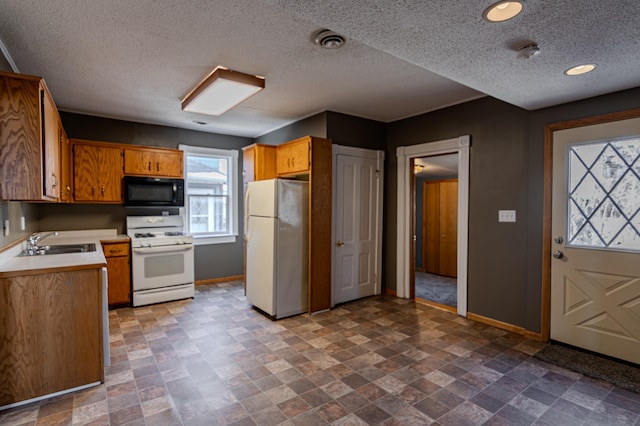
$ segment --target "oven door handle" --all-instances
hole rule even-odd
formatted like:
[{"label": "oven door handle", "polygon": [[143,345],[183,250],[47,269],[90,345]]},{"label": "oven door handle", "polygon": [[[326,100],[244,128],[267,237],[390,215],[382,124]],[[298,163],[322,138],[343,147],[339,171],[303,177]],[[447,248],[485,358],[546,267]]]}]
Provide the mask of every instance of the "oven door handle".
[{"label": "oven door handle", "polygon": [[185,245],[178,245],[162,246],[139,248],[133,248],[134,253],[146,254],[161,253],[172,252],[185,251],[193,249],[193,244],[187,244]]}]

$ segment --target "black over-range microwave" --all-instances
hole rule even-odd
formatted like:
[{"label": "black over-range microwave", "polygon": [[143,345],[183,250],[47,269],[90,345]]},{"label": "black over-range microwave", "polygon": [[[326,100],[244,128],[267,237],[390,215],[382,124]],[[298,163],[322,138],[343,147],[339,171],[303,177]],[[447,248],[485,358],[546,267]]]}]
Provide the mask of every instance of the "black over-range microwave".
[{"label": "black over-range microwave", "polygon": [[124,206],[135,206],[180,207],[184,206],[184,179],[161,178],[130,176],[125,176],[123,181],[124,183]]}]

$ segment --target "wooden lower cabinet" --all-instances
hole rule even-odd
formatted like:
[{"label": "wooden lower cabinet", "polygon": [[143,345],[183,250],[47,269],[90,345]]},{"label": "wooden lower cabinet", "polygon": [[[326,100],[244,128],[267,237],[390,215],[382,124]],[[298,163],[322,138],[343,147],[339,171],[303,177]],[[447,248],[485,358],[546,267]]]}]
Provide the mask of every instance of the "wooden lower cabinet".
[{"label": "wooden lower cabinet", "polygon": [[457,277],[457,184],[457,180],[450,180],[430,181],[424,182],[423,193],[423,263],[425,272],[452,277]]},{"label": "wooden lower cabinet", "polygon": [[92,383],[103,381],[102,307],[101,268],[14,276],[0,278],[0,406],[14,403]]},{"label": "wooden lower cabinet", "polygon": [[110,308],[114,307],[129,306],[131,302],[131,288],[130,265],[130,246],[128,242],[102,242],[103,249],[107,264],[108,286],[108,304]]}]

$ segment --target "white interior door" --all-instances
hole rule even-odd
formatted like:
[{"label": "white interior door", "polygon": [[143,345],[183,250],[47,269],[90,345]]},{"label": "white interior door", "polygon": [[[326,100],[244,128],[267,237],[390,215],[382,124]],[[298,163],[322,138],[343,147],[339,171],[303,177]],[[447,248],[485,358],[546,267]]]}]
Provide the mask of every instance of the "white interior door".
[{"label": "white interior door", "polygon": [[551,269],[551,312],[550,331],[552,339],[589,350],[640,364],[640,118],[553,132],[552,256]]},{"label": "white interior door", "polygon": [[377,158],[376,151],[372,151],[375,156],[362,156],[337,153],[335,159],[334,240],[334,279],[332,295],[333,304],[346,302],[379,293],[380,238],[381,210],[381,179],[379,170],[382,166]]}]

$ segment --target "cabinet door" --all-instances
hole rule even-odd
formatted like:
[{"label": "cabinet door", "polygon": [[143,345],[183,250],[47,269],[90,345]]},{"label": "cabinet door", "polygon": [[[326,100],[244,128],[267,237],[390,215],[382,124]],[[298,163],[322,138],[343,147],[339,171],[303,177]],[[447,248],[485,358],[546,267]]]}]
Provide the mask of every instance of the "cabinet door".
[{"label": "cabinet door", "polygon": [[42,186],[43,182],[41,173],[42,161],[39,84],[35,81],[16,77],[0,76],[0,198],[4,200],[37,200],[42,198]]},{"label": "cabinet door", "polygon": [[155,170],[152,170],[152,174],[156,176],[182,178],[184,173],[183,166],[183,156],[182,152],[158,152],[153,155],[152,168],[153,169],[155,164]]},{"label": "cabinet door", "polygon": [[110,307],[128,305],[130,304],[131,289],[130,272],[129,243],[103,243],[103,249],[107,263],[108,279],[108,303]]},{"label": "cabinet door", "polygon": [[100,160],[99,191],[99,200],[106,202],[122,202],[122,185],[123,169],[122,150],[119,148],[100,147],[99,156]]},{"label": "cabinet door", "polygon": [[440,235],[441,233],[439,252],[439,265],[440,275],[455,277],[457,276],[457,181],[440,182]]},{"label": "cabinet door", "polygon": [[60,123],[56,107],[53,101],[45,90],[41,88],[42,116],[43,124],[42,143],[44,148],[43,155],[43,196],[48,199],[58,200],[59,196],[59,129]]},{"label": "cabinet door", "polygon": [[435,274],[439,274],[440,254],[440,224],[439,220],[440,214],[440,186],[438,182],[425,182],[423,188],[423,228],[424,232],[423,237],[423,265],[426,272]]},{"label": "cabinet door", "polygon": [[245,185],[255,180],[255,160],[256,150],[255,145],[243,148],[243,182]]},{"label": "cabinet door", "polygon": [[73,164],[74,186],[74,201],[79,202],[98,200],[98,177],[100,166],[100,147],[89,145],[77,144],[73,146]]},{"label": "cabinet door", "polygon": [[272,179],[277,176],[276,163],[276,158],[277,146],[257,145],[255,153],[254,172],[255,180],[261,180]]},{"label": "cabinet door", "polygon": [[139,149],[124,149],[124,173],[128,175],[143,175],[154,176],[183,178],[183,154],[179,151],[162,151]]},{"label": "cabinet door", "polygon": [[278,146],[276,153],[277,175],[283,175],[301,173],[309,171],[310,166],[309,141],[306,137],[306,139],[294,141]]},{"label": "cabinet door", "polygon": [[101,302],[101,278],[99,269],[83,270],[0,278],[0,324],[7,325],[0,328],[0,383],[0,406],[96,382],[103,379],[103,366]]}]

